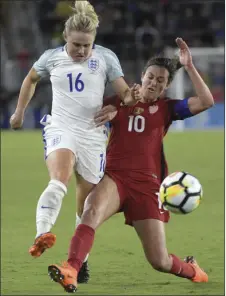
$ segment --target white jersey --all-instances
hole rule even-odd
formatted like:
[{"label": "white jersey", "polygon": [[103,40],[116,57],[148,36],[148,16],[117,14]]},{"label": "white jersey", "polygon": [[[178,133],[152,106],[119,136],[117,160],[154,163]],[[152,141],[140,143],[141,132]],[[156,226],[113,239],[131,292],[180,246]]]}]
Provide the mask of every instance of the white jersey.
[{"label": "white jersey", "polygon": [[92,51],[92,56],[83,62],[74,62],[67,52],[65,46],[60,48],[47,50],[34,64],[33,67],[40,77],[44,77],[50,75],[52,86],[53,99],[52,104],[52,125],[62,127],[64,127],[74,133],[89,138],[94,138],[103,133],[103,127],[95,128],[94,115],[102,108],[103,102],[103,97],[106,83],[111,82],[124,75],[123,74],[119,61],[116,55],[110,50],[101,46],[95,45]]}]

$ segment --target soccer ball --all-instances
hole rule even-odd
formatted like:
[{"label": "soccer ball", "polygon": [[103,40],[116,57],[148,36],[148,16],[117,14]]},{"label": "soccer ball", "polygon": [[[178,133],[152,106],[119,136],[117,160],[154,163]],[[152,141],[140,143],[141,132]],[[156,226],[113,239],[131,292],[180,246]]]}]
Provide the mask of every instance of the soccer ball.
[{"label": "soccer ball", "polygon": [[162,183],[160,187],[159,197],[164,207],[168,210],[174,213],[181,214],[187,214],[195,210],[199,205],[202,198],[203,192],[202,187],[200,183],[197,178],[188,173],[184,172],[175,172],[166,177]]}]

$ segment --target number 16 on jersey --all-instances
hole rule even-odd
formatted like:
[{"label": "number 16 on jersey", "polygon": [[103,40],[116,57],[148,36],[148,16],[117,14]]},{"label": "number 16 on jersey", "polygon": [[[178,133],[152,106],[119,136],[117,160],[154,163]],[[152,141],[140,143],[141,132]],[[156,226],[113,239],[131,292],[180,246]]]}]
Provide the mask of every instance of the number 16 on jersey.
[{"label": "number 16 on jersey", "polygon": [[[73,82],[73,77],[72,73],[68,73],[70,74],[67,74],[67,76],[69,80],[69,88],[70,92],[76,91],[78,92],[82,92],[84,89],[84,83],[81,79],[82,73],[79,73],[75,79],[74,84]],[[74,88],[73,86],[74,85]]]}]

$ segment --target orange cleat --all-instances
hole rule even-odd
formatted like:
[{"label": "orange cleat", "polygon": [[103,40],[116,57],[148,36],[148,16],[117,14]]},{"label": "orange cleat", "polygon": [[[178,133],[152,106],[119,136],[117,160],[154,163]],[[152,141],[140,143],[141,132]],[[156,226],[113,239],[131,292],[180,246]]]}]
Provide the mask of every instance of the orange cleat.
[{"label": "orange cleat", "polygon": [[51,280],[57,282],[63,287],[66,292],[71,293],[75,293],[77,290],[77,275],[78,273],[76,269],[66,262],[63,262],[61,266],[55,265],[50,265],[48,268],[48,275],[50,276]]},{"label": "orange cleat", "polygon": [[208,275],[203,271],[205,270],[201,269],[197,262],[194,258],[193,256],[189,256],[187,257],[186,257],[184,261],[190,264],[191,264],[195,271],[195,276],[190,280],[193,282],[208,282]]},{"label": "orange cleat", "polygon": [[55,244],[56,240],[56,235],[53,234],[49,232],[41,235],[36,238],[34,244],[30,247],[29,252],[33,257],[40,257],[43,252],[47,249],[52,247]]}]

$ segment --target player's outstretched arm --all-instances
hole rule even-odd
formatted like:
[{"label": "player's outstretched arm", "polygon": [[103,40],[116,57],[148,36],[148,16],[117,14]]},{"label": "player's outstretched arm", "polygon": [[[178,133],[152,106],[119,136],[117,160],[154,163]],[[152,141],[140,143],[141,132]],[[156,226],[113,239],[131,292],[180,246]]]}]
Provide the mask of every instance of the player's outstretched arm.
[{"label": "player's outstretched arm", "polygon": [[119,77],[114,81],[112,83],[113,88],[115,92],[119,95],[123,103],[126,105],[132,106],[136,104],[141,98],[140,96],[136,95],[135,94],[133,90],[129,88],[123,77]]},{"label": "player's outstretched arm", "polygon": [[11,128],[16,129],[21,127],[23,123],[24,113],[26,109],[26,108],[34,94],[37,82],[39,81],[40,77],[34,68],[31,68],[31,69],[25,78],[23,82],[21,87],[17,105],[16,109],[13,115],[11,116],[10,121]]},{"label": "player's outstretched arm", "polygon": [[188,98],[188,105],[189,109],[192,114],[197,114],[207,109],[212,107],[214,104],[214,100],[209,88],[208,87],[201,77],[193,64],[192,59],[192,57],[188,46],[185,41],[181,38],[176,38],[176,42],[180,50],[179,53],[180,62],[184,67],[188,74],[193,84],[197,96]]},{"label": "player's outstretched arm", "polygon": [[[95,120],[96,126],[100,126],[114,119],[117,114],[117,111],[120,106],[120,100],[118,96],[116,95],[104,99],[104,106],[100,111],[96,113],[94,120]],[[131,96],[134,98],[135,102],[139,101],[140,99],[140,85],[138,84],[134,84],[132,88],[129,89]],[[123,102],[124,104],[126,103],[124,102]]]}]

